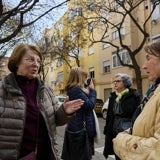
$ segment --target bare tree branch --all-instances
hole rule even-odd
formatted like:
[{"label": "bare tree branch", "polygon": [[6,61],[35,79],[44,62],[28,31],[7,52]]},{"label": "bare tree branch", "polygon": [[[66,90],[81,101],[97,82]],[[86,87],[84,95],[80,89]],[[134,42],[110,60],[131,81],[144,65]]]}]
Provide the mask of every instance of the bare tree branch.
[{"label": "bare tree branch", "polygon": [[[1,7],[0,18],[0,34],[1,32],[0,44],[7,42],[17,35],[21,30],[21,29],[31,25],[43,17],[56,8],[65,4],[70,0],[67,0],[61,3],[57,4],[44,12],[37,16],[34,16],[33,19],[29,19],[29,17],[33,11],[38,3],[40,1],[38,0],[32,0],[28,1],[24,0],[21,0],[17,6],[13,8],[10,6],[5,6],[1,1],[1,4],[0,4],[2,8]],[[10,27],[11,29],[7,31],[9,32],[7,34],[3,34],[6,32],[3,32],[8,25],[13,25],[13,27]],[[11,21],[16,21],[15,23],[11,24]]]},{"label": "bare tree branch", "polygon": [[[136,59],[136,55],[141,51],[147,40],[149,36],[150,36],[146,26],[147,26],[156,7],[156,5],[160,3],[159,0],[152,1],[153,5],[151,12],[148,12],[143,22],[138,20],[140,19],[139,18],[137,14],[138,9],[140,6],[144,6],[144,0],[136,0],[138,1],[130,0],[109,0],[102,2],[94,3],[94,10],[93,10],[91,15],[88,15],[84,17],[88,22],[89,23],[93,22],[94,26],[92,30],[97,29],[102,32],[101,33],[98,38],[95,36],[94,31],[90,33],[90,40],[94,43],[100,43],[109,44],[113,49],[114,47],[116,55],[119,59],[121,65],[124,66],[134,69],[136,77],[136,81],[137,87],[140,93],[142,94],[142,80],[140,67]],[[122,35],[122,30],[126,23],[130,23],[136,31],[140,34],[141,34],[141,39],[139,39],[139,42],[136,47],[132,47],[125,39],[123,33]],[[125,63],[124,62],[121,58],[120,53],[119,55],[120,50],[126,50],[130,57],[133,63],[129,64]],[[115,44],[113,40],[111,40],[109,33],[111,33],[114,31],[119,34],[117,39]],[[116,18],[111,18],[113,17],[118,17]]]}]

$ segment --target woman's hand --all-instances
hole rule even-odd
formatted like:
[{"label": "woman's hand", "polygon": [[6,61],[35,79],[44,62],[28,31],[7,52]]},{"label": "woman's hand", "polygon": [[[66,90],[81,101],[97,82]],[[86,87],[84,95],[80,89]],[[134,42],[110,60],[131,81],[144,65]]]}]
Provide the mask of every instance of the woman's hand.
[{"label": "woman's hand", "polygon": [[63,104],[64,110],[67,114],[71,114],[75,112],[76,111],[81,108],[81,107],[84,103],[84,101],[80,99],[76,99],[76,100],[69,101],[69,97],[67,96]]}]

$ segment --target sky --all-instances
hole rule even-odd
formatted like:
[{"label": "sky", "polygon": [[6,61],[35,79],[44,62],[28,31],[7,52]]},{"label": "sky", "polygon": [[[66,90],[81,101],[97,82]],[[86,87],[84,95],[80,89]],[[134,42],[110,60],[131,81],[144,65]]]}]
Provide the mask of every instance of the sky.
[{"label": "sky", "polygon": [[[54,24],[65,12],[67,8],[67,5],[64,5],[64,6],[57,8],[53,10],[45,16],[38,20],[34,25],[34,27],[37,27],[37,29],[34,29],[34,35],[35,37],[39,37],[39,40],[42,36],[42,34],[46,27],[47,28],[51,28]],[[65,1],[63,0],[39,0],[39,3],[36,4],[38,4],[33,13],[26,17],[28,21],[32,20],[31,15],[35,16],[36,15],[40,15],[50,8],[56,5],[61,3]],[[19,4],[20,0],[3,0],[3,2],[8,4],[13,7],[15,7]],[[8,57],[10,54],[10,50],[8,53]]]},{"label": "sky", "polygon": [[[55,23],[65,12],[67,8],[67,6],[65,5],[61,6],[63,7],[56,8],[49,13],[44,17],[43,17],[38,21],[41,22],[39,25],[43,25],[50,28]],[[29,22],[32,18],[31,17],[40,15],[47,10],[52,7],[65,1],[66,0],[39,0],[38,4],[37,2],[35,9],[34,7],[34,12],[28,16],[25,17],[29,19],[28,20]],[[3,0],[3,2],[8,4],[12,6],[12,7],[16,7],[19,4],[20,0]]]}]

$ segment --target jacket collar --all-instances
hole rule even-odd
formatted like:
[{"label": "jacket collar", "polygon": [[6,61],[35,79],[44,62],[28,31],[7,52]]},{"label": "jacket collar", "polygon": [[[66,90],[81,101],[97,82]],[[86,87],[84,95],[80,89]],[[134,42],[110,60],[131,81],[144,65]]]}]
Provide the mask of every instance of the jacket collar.
[{"label": "jacket collar", "polygon": [[[10,74],[3,78],[2,80],[2,84],[5,89],[10,92],[19,92],[21,94],[22,93],[20,88],[19,87],[15,77],[14,73],[10,73]],[[38,82],[38,88],[42,86],[43,84],[44,86],[44,82],[37,78],[36,79]]]}]

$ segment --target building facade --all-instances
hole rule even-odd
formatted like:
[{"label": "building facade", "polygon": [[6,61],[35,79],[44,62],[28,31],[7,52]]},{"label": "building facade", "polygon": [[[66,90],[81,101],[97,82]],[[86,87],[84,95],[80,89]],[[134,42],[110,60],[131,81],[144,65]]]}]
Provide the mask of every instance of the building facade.
[{"label": "building facade", "polygon": [[[55,57],[53,61],[54,67],[53,67],[55,76],[53,80],[53,87],[57,94],[65,94],[65,86],[70,68],[76,67],[80,67],[84,68],[88,71],[89,77],[93,78],[95,84],[95,88],[97,92],[97,98],[103,99],[105,101],[112,90],[112,84],[114,75],[119,72],[126,73],[132,77],[133,81],[133,88],[137,88],[136,82],[137,76],[135,70],[131,67],[124,66],[120,63],[119,58],[127,65],[132,65],[131,57],[125,47],[126,45],[131,50],[133,54],[136,53],[136,49],[139,48],[144,38],[146,38],[144,46],[160,39],[160,33],[159,29],[160,25],[160,4],[157,3],[157,6],[148,21],[146,21],[151,12],[153,5],[152,1],[148,0],[143,1],[131,12],[133,19],[126,14],[125,18],[118,13],[125,13],[123,6],[127,9],[129,8],[128,4],[121,5],[114,2],[113,0],[112,8],[108,8],[108,1],[85,1],[71,0],[68,5],[68,9],[64,16],[60,18],[54,26],[50,30],[50,39],[55,40],[51,42],[53,48],[57,45],[59,48],[58,52],[54,54]],[[143,94],[150,83],[146,74],[142,68],[145,57],[145,54],[142,47],[135,56],[135,59],[139,66],[141,72],[142,88]],[[147,35],[143,35],[143,30],[149,34]],[[136,6],[136,0],[132,3]],[[135,22],[140,26],[140,30],[137,26]],[[114,8],[114,12],[110,11]],[[117,45],[119,50],[116,49]]]}]

